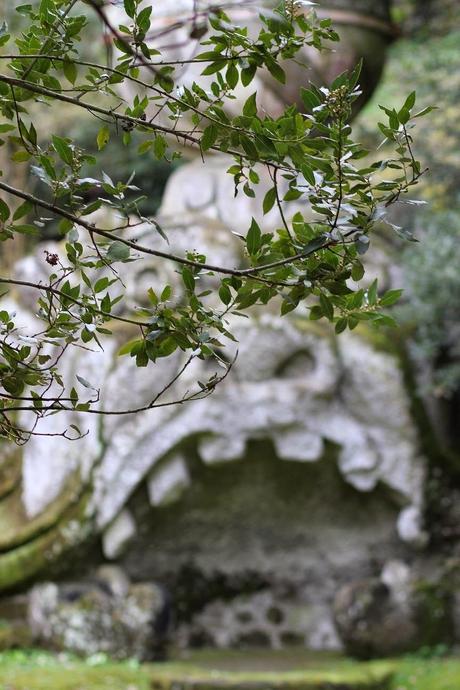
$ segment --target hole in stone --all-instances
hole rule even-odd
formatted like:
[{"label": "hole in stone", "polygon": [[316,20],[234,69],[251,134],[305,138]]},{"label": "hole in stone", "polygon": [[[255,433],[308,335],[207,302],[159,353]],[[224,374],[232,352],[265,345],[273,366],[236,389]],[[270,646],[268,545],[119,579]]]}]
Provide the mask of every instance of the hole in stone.
[{"label": "hole in stone", "polygon": [[255,630],[243,634],[238,637],[237,646],[242,647],[271,647],[271,642],[269,636],[264,632],[260,630]]},{"label": "hole in stone", "polygon": [[275,606],[272,606],[266,610],[266,619],[273,624],[278,625],[282,623],[284,619],[284,615],[281,609]]},{"label": "hole in stone", "polygon": [[239,622],[244,624],[246,623],[250,623],[253,619],[251,612],[247,611],[238,611],[236,614],[236,618]]},{"label": "hole in stone", "polygon": [[197,649],[214,646],[214,641],[212,637],[206,630],[202,629],[197,629],[192,631],[189,638],[188,643],[191,648]]},{"label": "hole in stone", "polygon": [[314,359],[310,352],[306,350],[303,350],[296,353],[285,360],[278,366],[275,372],[275,376],[279,378],[290,379],[294,379],[300,376],[304,377],[308,373],[314,369]]},{"label": "hole in stone", "polygon": [[291,631],[286,631],[281,634],[280,639],[283,646],[300,646],[305,644],[304,636],[298,633]]}]

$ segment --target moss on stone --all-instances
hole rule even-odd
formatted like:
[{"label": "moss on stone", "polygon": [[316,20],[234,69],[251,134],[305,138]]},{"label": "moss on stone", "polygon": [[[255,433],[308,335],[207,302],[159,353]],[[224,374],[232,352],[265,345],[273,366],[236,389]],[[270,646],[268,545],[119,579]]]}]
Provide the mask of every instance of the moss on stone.
[{"label": "moss on stone", "polygon": [[22,469],[22,453],[20,448],[12,448],[8,446],[6,451],[0,459],[0,498],[3,500],[5,496],[9,494],[19,483],[21,479]]},{"label": "moss on stone", "polygon": [[0,501],[0,551],[4,552],[27,543],[36,537],[46,532],[57,524],[67,508],[75,502],[75,498],[81,491],[81,483],[80,474],[76,473],[71,477],[66,486],[55,500],[48,505],[46,509],[34,518],[30,518],[26,513],[23,501],[21,486],[17,486],[14,491]]},{"label": "moss on stone", "polygon": [[[38,536],[31,535],[31,540],[0,554],[0,591],[7,591],[16,589],[38,575],[47,571],[57,559],[61,558],[64,553],[83,541],[88,537],[91,530],[91,524],[86,514],[89,494],[87,493],[82,496],[75,495],[69,507],[61,516],[55,516],[59,521],[49,529]],[[64,506],[69,504],[69,494],[60,497]]]},{"label": "moss on stone", "polygon": [[0,652],[7,650],[28,647],[32,644],[32,638],[29,626],[24,623],[10,622],[0,619]]},{"label": "moss on stone", "polygon": [[447,589],[440,584],[423,580],[419,580],[414,587],[414,591],[417,601],[419,602],[417,620],[418,628],[420,631],[420,643],[421,647],[442,644],[452,644],[454,637],[454,632],[449,613],[452,608],[452,603],[451,596]]}]

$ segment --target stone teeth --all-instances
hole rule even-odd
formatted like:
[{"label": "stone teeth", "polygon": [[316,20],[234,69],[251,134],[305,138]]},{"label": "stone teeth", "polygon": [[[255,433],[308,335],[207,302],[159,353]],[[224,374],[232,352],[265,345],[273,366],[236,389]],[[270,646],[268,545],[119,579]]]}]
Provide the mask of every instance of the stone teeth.
[{"label": "stone teeth", "polygon": [[124,553],[130,541],[135,535],[137,530],[134,518],[129,510],[124,508],[104,531],[102,537],[102,546],[104,555],[107,559],[112,560],[116,559]]},{"label": "stone teeth", "polygon": [[218,464],[238,460],[243,458],[245,453],[247,440],[245,434],[236,434],[230,437],[222,435],[207,437],[203,438],[200,442],[198,448],[200,456],[205,464],[210,465]]},{"label": "stone teeth", "polygon": [[418,549],[423,549],[427,544],[429,540],[429,536],[427,532],[423,530],[423,524],[422,507],[414,505],[409,505],[400,512],[397,522],[397,529],[399,537],[405,542]]},{"label": "stone teeth", "polygon": [[301,462],[313,462],[318,460],[324,455],[324,442],[320,435],[313,434],[303,428],[298,429],[290,429],[276,432],[273,436],[273,440],[277,454],[280,459]]},{"label": "stone teeth", "polygon": [[180,499],[185,489],[190,486],[191,481],[187,466],[186,461],[181,453],[177,453],[169,458],[166,463],[154,468],[148,477],[147,481],[147,485],[150,504],[154,507],[168,505]]}]

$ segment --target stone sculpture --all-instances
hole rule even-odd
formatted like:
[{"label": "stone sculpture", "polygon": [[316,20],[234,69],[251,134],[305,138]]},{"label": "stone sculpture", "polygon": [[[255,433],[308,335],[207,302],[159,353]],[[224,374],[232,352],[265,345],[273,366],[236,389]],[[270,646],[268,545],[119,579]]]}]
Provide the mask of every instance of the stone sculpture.
[{"label": "stone sculpture", "polygon": [[[209,643],[223,646],[264,642],[276,647],[295,642],[318,648],[341,648],[331,604],[335,591],[349,579],[372,576],[390,558],[424,546],[426,538],[422,522],[425,468],[399,353],[385,342],[364,330],[336,339],[326,327],[311,324],[301,313],[285,318],[256,312],[236,326],[240,353],[232,373],[211,397],[191,405],[173,406],[133,416],[88,417],[78,423],[91,433],[74,445],[59,438],[33,439],[22,449],[3,448],[0,469],[0,588],[7,590],[66,568],[70,551],[83,574],[103,560],[117,560],[135,581],[157,580],[167,587],[176,601],[176,641],[182,644]],[[188,150],[189,161],[171,176],[157,220],[168,236],[171,250],[179,253],[206,245],[209,260],[238,266],[243,260],[240,242],[230,231],[247,229],[254,215],[262,226],[273,228],[276,218],[273,211],[262,219],[258,201],[233,195],[232,179],[224,173],[229,162],[218,157],[204,165]],[[380,76],[389,30],[387,2],[373,3],[359,23],[360,2],[355,3],[353,17],[347,14],[348,4],[339,2],[319,8],[326,13],[331,6],[343,23],[344,46],[314,62],[311,73],[288,65],[288,88],[282,89],[263,76],[257,84],[262,106],[274,111],[292,100],[305,79],[325,80],[364,57],[366,88],[369,94]],[[111,342],[102,353],[72,353],[62,362],[67,374],[76,371],[105,392],[103,396],[115,408],[131,408],[145,405],[181,367],[180,357],[168,358],[151,377],[116,355],[117,342]],[[173,267],[143,260],[122,269],[133,305],[148,287],[176,281]],[[194,380],[207,377],[206,365],[197,361],[168,391],[169,400],[180,398]],[[17,268],[23,279],[46,273],[42,245],[34,255],[21,261]],[[25,294],[18,292],[15,298],[24,320],[33,320]],[[161,246],[162,239],[149,229],[136,233],[143,243]],[[79,553],[92,545],[92,559],[81,563]],[[51,416],[40,430],[53,432],[56,420]],[[69,412],[63,426],[78,421]],[[121,343],[130,332],[118,332]],[[59,245],[45,248],[59,254]]]}]

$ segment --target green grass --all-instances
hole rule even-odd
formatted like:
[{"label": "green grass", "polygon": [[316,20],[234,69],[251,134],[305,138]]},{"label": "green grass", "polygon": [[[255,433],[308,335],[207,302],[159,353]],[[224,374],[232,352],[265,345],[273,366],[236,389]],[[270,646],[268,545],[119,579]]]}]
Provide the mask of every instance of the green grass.
[{"label": "green grass", "polygon": [[390,690],[460,690],[460,659],[445,658],[447,659],[425,660],[405,660],[399,664],[393,678],[390,686]]},{"label": "green grass", "polygon": [[0,690],[219,690],[223,689],[280,690],[386,690],[392,667],[385,663],[361,664],[341,659],[333,659],[324,654],[313,658],[302,651],[281,653],[266,652],[222,653],[209,652],[192,655],[188,658],[172,662],[140,665],[135,662],[114,663],[108,660],[102,655],[83,661],[69,655],[55,656],[41,652],[23,652],[16,651],[0,654]]},{"label": "green grass", "polygon": [[101,654],[83,661],[69,655],[55,656],[47,653],[34,651],[13,651],[0,654],[0,690],[460,690],[460,659],[448,658],[426,659],[414,657],[399,660],[364,663],[323,655],[312,656],[301,650],[281,652],[263,651],[231,652],[200,652],[172,662],[151,664],[139,664],[134,661],[115,663]]},{"label": "green grass", "polygon": [[150,690],[151,674],[147,669],[134,662],[116,663],[107,661],[102,655],[83,661],[67,655],[54,656],[43,652],[27,652],[16,651],[0,654],[0,690]]}]

